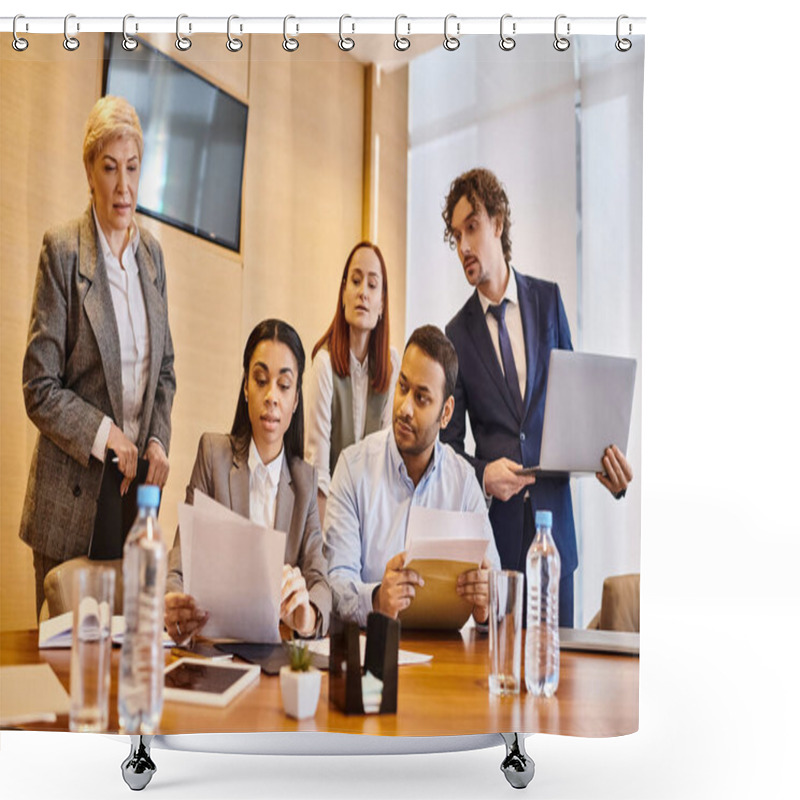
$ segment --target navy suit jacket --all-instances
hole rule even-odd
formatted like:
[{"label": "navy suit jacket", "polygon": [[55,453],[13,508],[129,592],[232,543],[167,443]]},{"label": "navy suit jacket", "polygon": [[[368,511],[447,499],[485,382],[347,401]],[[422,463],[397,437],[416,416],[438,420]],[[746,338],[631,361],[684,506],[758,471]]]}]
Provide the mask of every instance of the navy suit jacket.
[{"label": "navy suit jacket", "polygon": [[[550,350],[572,348],[569,326],[557,284],[522,275],[515,270],[524,336],[527,367],[522,419],[517,411],[491,340],[483,311],[476,291],[446,327],[446,334],[455,346],[459,361],[454,413],[449,425],[441,432],[441,440],[451,445],[471,462],[482,485],[485,464],[504,456],[526,466],[537,466],[539,461]],[[577,566],[577,549],[569,479],[540,478],[529,488],[531,510],[548,509],[553,512],[553,535],[560,554],[562,575],[570,575]],[[505,502],[492,498],[489,514],[503,568],[524,571],[526,554],[532,537],[532,525],[524,525],[524,490]],[[475,456],[468,455],[463,447],[468,413],[476,445]]]}]

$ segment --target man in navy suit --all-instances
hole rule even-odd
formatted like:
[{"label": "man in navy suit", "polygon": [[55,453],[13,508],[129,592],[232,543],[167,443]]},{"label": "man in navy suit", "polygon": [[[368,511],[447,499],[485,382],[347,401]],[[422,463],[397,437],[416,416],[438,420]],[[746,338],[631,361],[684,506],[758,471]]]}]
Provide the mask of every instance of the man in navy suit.
[{"label": "man in navy suit", "polygon": [[[551,349],[572,349],[569,326],[557,284],[526,276],[511,268],[510,216],[507,195],[495,175],[486,169],[473,169],[453,180],[443,213],[446,239],[456,248],[468,282],[477,289],[445,329],[456,349],[460,363],[451,424],[440,433],[442,441],[450,444],[472,463],[485,494],[491,498],[490,517],[503,568],[524,571],[526,554],[534,535],[533,517],[537,509],[550,509],[553,515],[553,534],[561,559],[559,625],[571,628],[574,614],[573,574],[578,561],[569,479],[517,475],[522,466],[535,466],[539,463],[549,356]],[[596,476],[617,499],[621,498],[633,476],[629,463],[614,444],[603,453],[604,472]],[[463,447],[468,413],[477,449],[472,457]]]}]

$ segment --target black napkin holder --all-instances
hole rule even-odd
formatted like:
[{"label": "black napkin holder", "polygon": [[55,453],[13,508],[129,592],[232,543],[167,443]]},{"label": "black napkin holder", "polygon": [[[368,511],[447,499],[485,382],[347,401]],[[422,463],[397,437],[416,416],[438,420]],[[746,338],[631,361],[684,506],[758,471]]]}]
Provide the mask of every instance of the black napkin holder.
[{"label": "black napkin holder", "polygon": [[[362,671],[360,662],[359,641],[360,629],[356,623],[343,621],[334,616],[331,622],[330,642],[329,693],[330,705],[349,715],[365,714],[362,693]],[[397,713],[398,663],[400,623],[380,613],[374,612],[369,614],[367,623],[365,661],[364,668],[383,682],[379,714]]]}]

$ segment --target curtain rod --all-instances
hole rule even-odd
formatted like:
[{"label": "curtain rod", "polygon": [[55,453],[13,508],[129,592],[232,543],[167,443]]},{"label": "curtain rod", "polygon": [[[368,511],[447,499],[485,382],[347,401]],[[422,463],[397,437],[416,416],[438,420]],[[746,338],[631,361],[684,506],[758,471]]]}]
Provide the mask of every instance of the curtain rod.
[{"label": "curtain rod", "polygon": [[[199,33],[225,33],[229,31],[237,35],[250,34],[301,34],[318,33],[355,35],[362,34],[398,34],[404,36],[432,34],[453,36],[484,34],[500,35],[501,17],[461,17],[449,15],[446,23],[444,17],[401,16],[397,17],[310,17],[302,16],[276,17],[232,17],[207,17],[180,15],[180,31],[183,36]],[[622,17],[620,22],[616,17],[573,17],[559,15],[557,21],[552,17],[519,17],[504,15],[502,24],[504,34],[510,36],[529,34],[554,34],[557,25],[559,35],[640,35],[645,33],[645,17]],[[66,17],[43,17],[19,15],[16,24],[16,34],[65,33],[74,36],[85,33],[123,32],[123,17],[87,17],[76,15]],[[128,15],[126,29],[128,34],[176,32],[178,17],[139,17]],[[3,15],[0,19],[0,32],[13,32],[15,18]]]}]

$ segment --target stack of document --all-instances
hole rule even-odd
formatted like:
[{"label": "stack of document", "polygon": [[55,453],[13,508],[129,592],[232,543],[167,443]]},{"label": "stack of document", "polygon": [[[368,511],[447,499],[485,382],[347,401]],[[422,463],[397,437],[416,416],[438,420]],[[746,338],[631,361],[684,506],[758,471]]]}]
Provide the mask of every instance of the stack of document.
[{"label": "stack of document", "polygon": [[[39,625],[39,639],[38,643],[39,649],[61,649],[70,648],[72,643],[73,617],[73,612],[69,611],[44,621]],[[123,615],[113,615],[111,623],[112,644],[121,645],[124,637],[125,629],[125,621]],[[168,647],[173,647],[175,643],[164,631],[163,636],[163,646]]]},{"label": "stack of document", "polygon": [[179,504],[179,519],[184,591],[194,597],[199,607],[210,614],[202,633],[205,637],[235,639],[250,642],[279,643],[280,597],[286,534],[265,527],[237,514],[199,491],[194,492],[194,505]]}]

